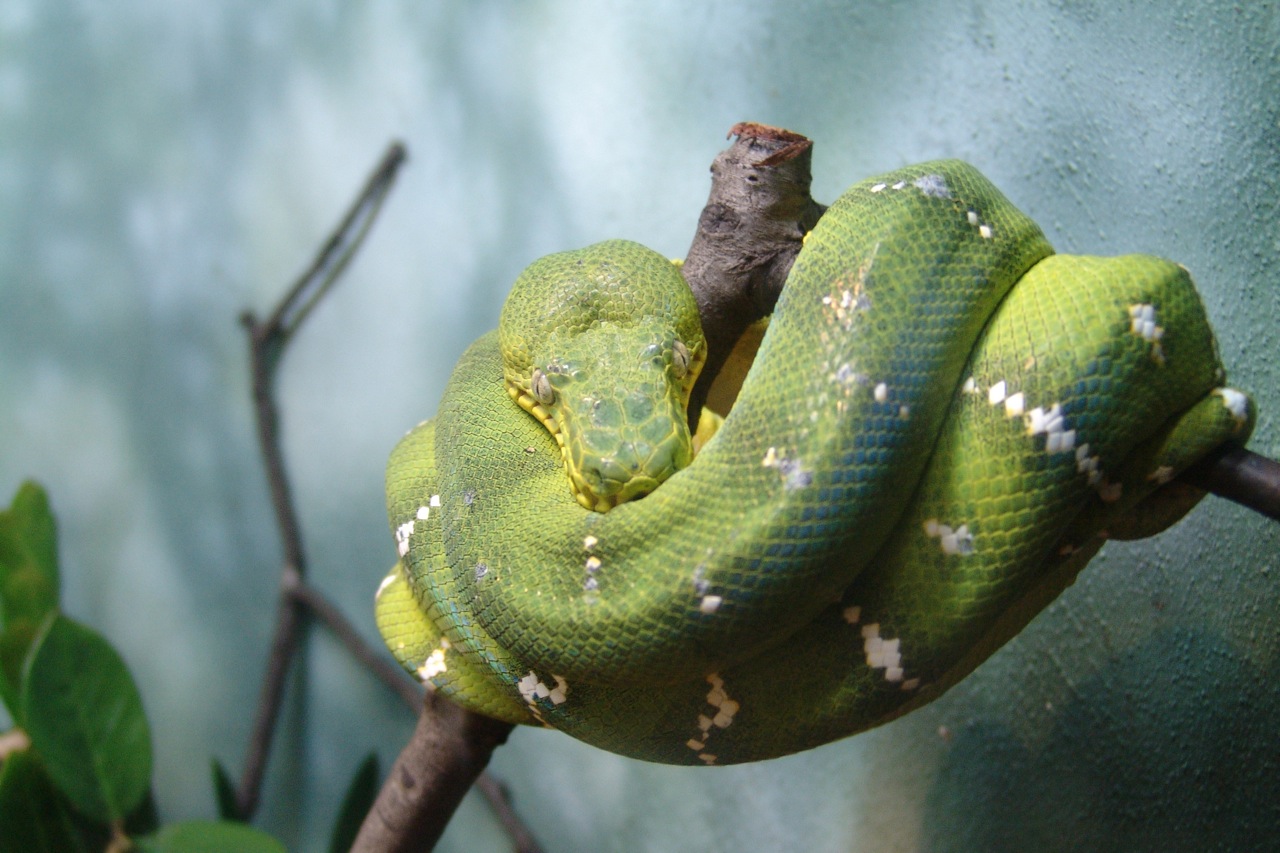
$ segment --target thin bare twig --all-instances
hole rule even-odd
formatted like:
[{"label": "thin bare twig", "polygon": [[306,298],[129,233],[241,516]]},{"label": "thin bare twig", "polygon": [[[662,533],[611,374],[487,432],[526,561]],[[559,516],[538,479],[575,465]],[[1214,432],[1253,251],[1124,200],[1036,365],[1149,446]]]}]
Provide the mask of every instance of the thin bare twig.
[{"label": "thin bare twig", "polygon": [[510,795],[505,785],[491,774],[483,771],[476,780],[475,786],[488,800],[497,817],[511,837],[515,853],[542,853],[542,849],[513,807]]},{"label": "thin bare twig", "polygon": [[[274,400],[274,375],[290,338],[343,272],[368,233],[407,155],[403,144],[393,142],[323,247],[264,322],[247,312],[240,318],[249,333],[254,402],[261,450],[284,552],[277,620],[237,802],[240,817],[248,820],[256,810],[286,679],[307,613],[329,628],[348,650],[412,709],[423,711],[419,731],[447,719],[449,731],[433,733],[441,743],[457,743],[461,732],[484,732],[487,751],[477,751],[469,761],[459,761],[456,753],[443,760],[464,771],[434,785],[432,789],[458,801],[474,780],[522,853],[535,853],[540,848],[512,808],[504,787],[488,774],[470,775],[470,770],[482,771],[493,748],[504,740],[511,726],[468,714],[434,714],[435,702],[425,701],[421,690],[379,650],[370,647],[336,606],[305,580],[305,553],[279,440],[278,415]],[[446,821],[457,802],[445,810],[436,802],[430,807]],[[425,767],[412,769],[413,774],[424,772]],[[401,767],[401,778],[411,771]],[[450,789],[462,785],[458,793]]]},{"label": "thin bare twig", "polygon": [[305,553],[279,440],[278,414],[273,395],[275,371],[289,337],[308,312],[335,281],[361,243],[406,156],[404,146],[394,143],[312,265],[302,274],[264,323],[248,311],[240,318],[249,335],[253,396],[259,443],[283,550],[282,581],[275,628],[243,773],[235,802],[241,818],[250,819],[258,807],[262,782],[290,665],[297,648],[302,621],[297,599],[288,591],[297,587],[305,573]]},{"label": "thin bare twig", "polygon": [[417,711],[422,705],[422,691],[410,679],[405,671],[391,661],[384,651],[379,651],[367,643],[341,611],[318,590],[300,578],[288,591],[296,602],[305,606],[312,616],[320,620],[348,650],[356,659],[399,696],[411,710]]}]

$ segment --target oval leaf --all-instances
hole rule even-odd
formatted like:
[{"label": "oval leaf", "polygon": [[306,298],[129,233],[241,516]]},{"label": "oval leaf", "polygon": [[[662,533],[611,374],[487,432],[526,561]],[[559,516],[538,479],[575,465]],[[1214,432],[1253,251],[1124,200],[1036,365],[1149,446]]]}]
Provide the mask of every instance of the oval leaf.
[{"label": "oval leaf", "polygon": [[61,615],[53,616],[31,650],[25,673],[22,706],[27,731],[52,780],[78,810],[90,817],[107,822],[121,819],[141,803],[148,790],[152,764],[152,750],[141,697],[122,659],[98,633]]},{"label": "oval leaf", "polygon": [[225,821],[232,821],[243,822],[240,817],[236,796],[235,788],[228,773],[217,759],[213,758],[211,762],[216,801],[218,808],[218,816]]},{"label": "oval leaf", "polygon": [[83,849],[72,823],[66,803],[48,779],[36,758],[28,750],[9,754],[0,770],[0,853],[66,853]]},{"label": "oval leaf", "polygon": [[286,848],[274,838],[245,824],[233,822],[189,821],[168,826],[153,836],[136,839],[137,849],[143,853],[287,853]]},{"label": "oval leaf", "polygon": [[21,532],[30,554],[42,576],[48,580],[56,594],[58,583],[56,533],[56,524],[50,508],[47,494],[41,486],[33,481],[26,481],[19,488],[6,515],[13,521]]},{"label": "oval leaf", "polygon": [[376,753],[370,753],[358,768],[349,785],[332,832],[329,849],[331,853],[346,853],[351,847],[367,814],[372,807],[378,792],[378,758]]},{"label": "oval leaf", "polygon": [[10,508],[0,511],[0,696],[18,723],[22,723],[19,712],[22,666],[34,637],[46,618],[58,607],[58,580],[55,525],[44,490],[29,481],[19,489]]}]

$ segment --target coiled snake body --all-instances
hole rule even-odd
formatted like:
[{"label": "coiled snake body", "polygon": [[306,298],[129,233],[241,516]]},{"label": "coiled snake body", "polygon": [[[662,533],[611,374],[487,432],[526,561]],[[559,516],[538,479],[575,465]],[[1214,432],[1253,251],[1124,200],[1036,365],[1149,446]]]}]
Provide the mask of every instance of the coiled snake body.
[{"label": "coiled snake body", "polygon": [[[911,167],[852,186],[822,217],[796,260],[755,361],[725,422],[690,463],[676,413],[703,355],[692,299],[673,265],[637,244],[615,241],[541,260],[523,274],[504,310],[503,330],[476,340],[454,370],[436,419],[412,430],[391,455],[387,475],[388,510],[401,558],[378,591],[378,625],[393,655],[420,678],[473,710],[511,722],[547,725],[623,755],[673,764],[728,764],[786,755],[864,730],[933,699],[988,657],[1066,587],[1107,537],[1148,536],[1178,519],[1201,495],[1172,480],[1178,472],[1226,440],[1245,441],[1255,417],[1248,397],[1227,387],[1203,308],[1185,269],[1154,257],[1091,258],[1054,255],[1039,229],[969,165],[943,160]],[[632,423],[623,451],[602,451],[598,434],[576,447],[573,430],[605,429]],[[579,331],[601,329],[610,341],[575,355]],[[630,366],[634,381],[598,375],[617,362]],[[631,490],[619,469],[640,470],[646,484]],[[576,405],[576,414],[554,416],[552,403]],[[609,457],[586,474],[582,457]],[[583,484],[571,490],[565,464]]]}]

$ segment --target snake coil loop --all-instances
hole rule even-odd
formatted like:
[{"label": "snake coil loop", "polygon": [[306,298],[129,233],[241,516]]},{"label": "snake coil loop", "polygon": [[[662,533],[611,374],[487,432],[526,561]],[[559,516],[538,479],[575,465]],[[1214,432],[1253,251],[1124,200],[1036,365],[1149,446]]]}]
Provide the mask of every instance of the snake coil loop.
[{"label": "snake coil loop", "polygon": [[[1226,440],[1244,442],[1255,418],[1249,397],[1227,387],[1203,306],[1185,269],[1149,255],[1102,258],[1054,255],[1039,229],[968,164],[938,160],[855,184],[823,215],[797,259],[741,393],[719,430],[692,460],[681,408],[705,355],[692,298],[671,263],[633,243],[614,241],[542,259],[523,273],[504,309],[502,331],[479,338],[458,362],[436,418],[410,432],[392,454],[387,471],[388,512],[401,557],[378,592],[378,626],[395,657],[422,680],[477,712],[513,722],[547,725],[619,754],[673,764],[727,764],[781,756],[868,729],[932,700],[1012,637],[1071,582],[1107,537],[1152,535],[1178,519],[1202,496],[1175,481],[1177,473]],[[565,467],[588,497],[570,491]]]}]

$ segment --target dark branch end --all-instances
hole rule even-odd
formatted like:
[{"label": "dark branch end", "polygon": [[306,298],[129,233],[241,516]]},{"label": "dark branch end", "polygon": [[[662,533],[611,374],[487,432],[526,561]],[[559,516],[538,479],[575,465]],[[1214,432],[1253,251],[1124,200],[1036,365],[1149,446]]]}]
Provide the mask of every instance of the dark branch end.
[{"label": "dark branch end", "polygon": [[709,351],[708,360],[693,392],[689,413],[691,425],[695,427],[708,390],[738,339],[750,324],[771,313],[804,237],[826,209],[810,197],[812,144],[807,138],[785,130],[752,123],[739,123],[729,132],[737,140],[713,160],[711,190],[682,270],[697,299]]}]

